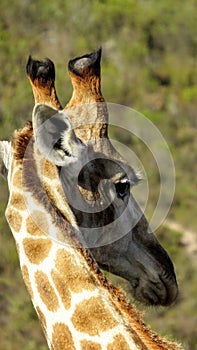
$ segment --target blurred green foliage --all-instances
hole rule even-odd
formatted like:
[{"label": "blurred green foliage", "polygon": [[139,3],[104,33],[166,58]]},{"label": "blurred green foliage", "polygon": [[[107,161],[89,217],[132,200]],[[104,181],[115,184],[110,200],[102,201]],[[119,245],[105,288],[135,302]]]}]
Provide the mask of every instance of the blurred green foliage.
[{"label": "blurred green foliage", "polygon": [[[175,197],[169,216],[196,231],[197,227],[196,205],[197,201],[197,139],[196,135],[197,123],[196,109],[197,85],[197,1],[163,0],[94,0],[58,0],[54,1],[40,0],[16,0],[11,4],[5,0],[1,0],[0,7],[0,139],[8,139],[15,128],[20,128],[31,116],[33,101],[31,88],[25,75],[25,66],[29,54],[37,58],[50,57],[56,64],[56,86],[62,104],[66,104],[71,95],[72,90],[66,67],[69,59],[103,46],[102,69],[102,90],[107,101],[129,106],[145,114],[162,132],[171,150],[175,163],[177,180]],[[31,305],[21,277],[13,239],[4,218],[5,205],[7,198],[7,186],[1,178],[0,183],[0,292],[0,348],[7,350],[15,349],[32,350],[38,348],[42,350],[47,348],[34,312]],[[158,234],[164,246],[170,253],[176,268],[180,289],[180,297],[176,305],[169,309],[149,310],[147,314],[148,322],[161,333],[182,341],[188,350],[197,349],[196,325],[197,303],[196,299],[197,291],[196,271],[188,254],[181,242],[181,237],[179,233],[161,229]],[[159,188],[158,176],[152,169],[152,157],[139,141],[123,133],[121,135],[112,130],[113,136],[132,148],[142,162],[147,172],[151,192],[149,200],[150,204],[157,199]]]}]

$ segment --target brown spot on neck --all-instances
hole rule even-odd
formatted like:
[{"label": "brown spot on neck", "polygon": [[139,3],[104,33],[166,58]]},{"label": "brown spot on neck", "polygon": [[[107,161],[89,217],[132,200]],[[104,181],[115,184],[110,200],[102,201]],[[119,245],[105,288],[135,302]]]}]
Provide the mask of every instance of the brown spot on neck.
[{"label": "brown spot on neck", "polygon": [[[52,270],[51,275],[52,278],[58,293],[61,299],[66,310],[67,310],[70,308],[71,304],[71,295],[69,282],[66,278],[65,280],[65,275],[63,275],[58,271],[54,270]],[[65,270],[67,269],[67,266],[64,266]]]},{"label": "brown spot on neck", "polygon": [[68,327],[63,323],[57,323],[53,326],[52,343],[52,349],[55,350],[76,350],[72,337],[72,335]]},{"label": "brown spot on neck", "polygon": [[90,341],[84,340],[80,342],[81,348],[81,350],[102,350],[101,345],[97,343]]},{"label": "brown spot on neck", "polygon": [[17,169],[13,174],[13,178],[12,180],[13,186],[19,188],[17,189],[23,191],[22,178],[22,173],[20,169]]},{"label": "brown spot on neck", "polygon": [[113,349],[122,350],[130,350],[130,348],[128,344],[125,340],[123,336],[120,334],[119,334],[114,337],[114,341],[110,344],[108,345],[107,350],[115,350]]},{"label": "brown spot on neck", "polygon": [[17,233],[18,232],[20,231],[22,224],[22,217],[17,210],[13,209],[12,207],[8,207],[6,210],[6,214],[5,215],[10,227],[11,227],[13,231]]},{"label": "brown spot on neck", "polygon": [[48,256],[51,248],[52,247],[52,243],[50,239],[44,238],[36,238],[38,239],[30,238],[25,238],[23,241],[24,250],[27,257],[32,264],[39,264],[45,260]]},{"label": "brown spot on neck", "polygon": [[17,209],[23,211],[26,209],[26,204],[24,195],[19,192],[12,192],[10,200],[9,205],[12,206]]},{"label": "brown spot on neck", "polygon": [[51,311],[57,311],[57,310],[59,307],[58,299],[55,291],[51,284],[50,283],[47,274],[41,271],[37,271],[35,274],[35,279],[37,287],[38,293],[39,293],[42,300],[50,312]]},{"label": "brown spot on neck", "polygon": [[95,287],[95,282],[92,274],[87,268],[87,267],[84,260],[84,265],[82,265],[82,261],[78,262],[74,255],[70,253],[63,249],[59,249],[57,252],[55,264],[56,268],[56,270],[64,281],[66,281],[67,284],[69,288],[72,292],[79,293],[83,291],[81,290],[93,290]]},{"label": "brown spot on neck", "polygon": [[104,332],[118,325],[117,321],[113,317],[108,309],[100,297],[92,297],[83,301],[77,305],[72,317],[72,321],[75,328],[79,331],[87,334],[91,336],[99,335],[102,332]]},{"label": "brown spot on neck", "polygon": [[28,291],[31,297],[32,300],[34,297],[34,295],[30,280],[29,272],[27,266],[23,265],[21,269],[24,281],[26,285]]},{"label": "brown spot on neck", "polygon": [[40,320],[43,331],[46,339],[48,338],[47,331],[47,324],[46,319],[43,313],[39,307],[38,305],[36,308],[36,311]]},{"label": "brown spot on neck", "polygon": [[43,164],[40,164],[40,168],[42,169],[44,177],[48,178],[49,179],[53,179],[57,177],[57,167],[48,160],[46,158],[43,163],[43,159],[41,159],[41,163]]}]

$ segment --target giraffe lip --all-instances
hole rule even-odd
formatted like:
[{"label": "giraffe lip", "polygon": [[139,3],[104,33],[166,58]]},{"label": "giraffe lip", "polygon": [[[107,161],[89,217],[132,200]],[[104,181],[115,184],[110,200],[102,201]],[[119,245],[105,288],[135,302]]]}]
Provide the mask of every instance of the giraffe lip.
[{"label": "giraffe lip", "polygon": [[162,303],[161,305],[166,306],[168,306],[172,304],[177,299],[178,293],[178,287],[177,282],[175,276],[173,276],[170,278],[163,278],[162,274],[160,277],[160,279],[165,287],[166,289],[166,294],[165,298]]},{"label": "giraffe lip", "polygon": [[158,281],[152,280],[146,281],[146,282],[136,278],[135,282],[130,282],[130,284],[134,298],[143,304],[147,305],[164,306],[168,306],[172,304],[176,299],[178,294],[178,287],[176,281],[176,279],[172,279],[164,280],[159,276],[159,277]]}]

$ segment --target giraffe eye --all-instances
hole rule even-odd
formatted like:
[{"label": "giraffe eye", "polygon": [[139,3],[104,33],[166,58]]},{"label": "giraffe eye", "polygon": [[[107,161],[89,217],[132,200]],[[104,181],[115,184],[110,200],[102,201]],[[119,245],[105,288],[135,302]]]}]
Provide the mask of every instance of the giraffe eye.
[{"label": "giraffe eye", "polygon": [[118,197],[123,198],[130,192],[130,182],[127,180],[123,180],[121,181],[120,181],[116,183],[115,184],[116,192],[118,196]]}]

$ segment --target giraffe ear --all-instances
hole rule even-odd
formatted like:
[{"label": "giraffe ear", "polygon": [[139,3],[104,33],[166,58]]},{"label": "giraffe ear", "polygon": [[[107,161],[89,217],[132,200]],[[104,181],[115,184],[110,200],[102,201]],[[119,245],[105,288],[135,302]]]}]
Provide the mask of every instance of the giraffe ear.
[{"label": "giraffe ear", "polygon": [[49,106],[44,104],[38,104],[34,107],[33,114],[33,126],[36,142],[40,151],[43,153],[45,157],[53,163],[59,166],[63,166],[78,160],[84,147],[81,142],[76,136],[69,118],[65,113]]}]

